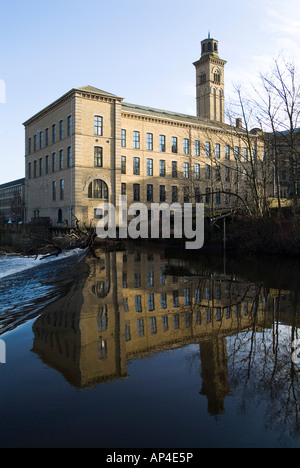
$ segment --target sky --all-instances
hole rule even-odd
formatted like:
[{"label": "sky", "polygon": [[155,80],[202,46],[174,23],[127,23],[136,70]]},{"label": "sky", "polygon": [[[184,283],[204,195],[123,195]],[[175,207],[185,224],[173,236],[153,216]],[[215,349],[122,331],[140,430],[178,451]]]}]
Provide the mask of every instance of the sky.
[{"label": "sky", "polygon": [[201,54],[201,41],[207,38],[209,30],[212,38],[219,40],[219,57],[227,61],[225,72],[225,98],[227,103],[234,98],[234,85],[255,83],[260,72],[268,71],[274,59],[282,54],[300,64],[300,17],[299,0],[93,0],[86,1],[68,0],[0,0],[0,184],[24,177],[24,131],[23,122],[74,87],[90,85],[120,96],[127,102],[194,115],[196,111],[195,69],[193,63],[199,59]]}]

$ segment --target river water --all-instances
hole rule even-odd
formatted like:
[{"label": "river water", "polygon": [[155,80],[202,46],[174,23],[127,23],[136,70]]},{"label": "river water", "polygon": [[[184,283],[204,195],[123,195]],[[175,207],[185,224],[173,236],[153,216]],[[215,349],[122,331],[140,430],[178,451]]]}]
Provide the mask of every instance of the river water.
[{"label": "river water", "polygon": [[299,261],[267,258],[233,258],[211,257],[129,244],[126,251],[106,253],[98,251],[96,258],[83,251],[76,251],[46,260],[11,257],[0,257],[0,338],[6,345],[6,363],[0,364],[0,447],[88,447],[119,448],[300,447],[300,366],[293,355],[292,343],[300,337]]}]

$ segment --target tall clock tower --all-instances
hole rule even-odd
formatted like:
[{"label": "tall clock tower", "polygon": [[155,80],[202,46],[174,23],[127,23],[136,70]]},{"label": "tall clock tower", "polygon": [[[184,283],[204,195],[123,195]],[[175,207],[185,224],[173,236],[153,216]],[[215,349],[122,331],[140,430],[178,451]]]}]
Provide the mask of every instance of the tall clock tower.
[{"label": "tall clock tower", "polygon": [[201,57],[194,65],[196,69],[196,82],[197,116],[203,118],[218,122],[225,122],[224,99],[224,67],[227,62],[219,58],[218,51],[218,41],[210,37],[210,33],[208,38],[201,42]]}]

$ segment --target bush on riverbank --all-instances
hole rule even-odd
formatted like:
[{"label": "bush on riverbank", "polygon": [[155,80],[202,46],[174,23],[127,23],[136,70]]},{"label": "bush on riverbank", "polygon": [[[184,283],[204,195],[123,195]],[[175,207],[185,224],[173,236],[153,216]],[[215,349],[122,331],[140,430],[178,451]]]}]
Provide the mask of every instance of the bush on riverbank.
[{"label": "bush on riverbank", "polygon": [[300,221],[289,218],[270,218],[248,219],[236,217],[230,224],[227,235],[228,249],[236,251],[253,253],[266,254],[300,255]]}]

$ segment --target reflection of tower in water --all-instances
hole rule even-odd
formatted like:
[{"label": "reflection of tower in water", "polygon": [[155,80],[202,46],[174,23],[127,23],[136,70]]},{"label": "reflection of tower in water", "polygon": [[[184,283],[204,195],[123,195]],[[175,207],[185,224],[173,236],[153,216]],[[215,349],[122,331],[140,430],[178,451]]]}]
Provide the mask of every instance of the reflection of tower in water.
[{"label": "reflection of tower in water", "polygon": [[200,355],[202,370],[202,387],[201,394],[207,396],[208,402],[208,411],[211,415],[215,416],[223,414],[225,411],[224,403],[226,396],[228,396],[230,392],[228,370],[228,360],[226,342],[226,337],[214,337],[213,339],[206,341],[202,341],[200,344]]}]

